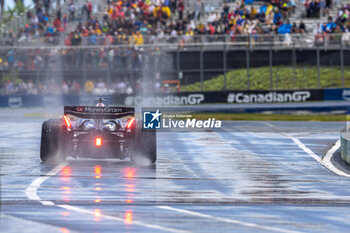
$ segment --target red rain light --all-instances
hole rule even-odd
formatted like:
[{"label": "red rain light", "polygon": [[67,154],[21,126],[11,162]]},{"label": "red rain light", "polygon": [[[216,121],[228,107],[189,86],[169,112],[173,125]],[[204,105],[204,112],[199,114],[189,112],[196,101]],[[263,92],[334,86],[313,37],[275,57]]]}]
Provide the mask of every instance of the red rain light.
[{"label": "red rain light", "polygon": [[102,138],[101,137],[97,137],[95,140],[95,145],[98,147],[102,146]]},{"label": "red rain light", "polygon": [[68,117],[65,115],[63,115],[63,117],[67,127],[70,128],[71,128],[71,125],[69,117]]},{"label": "red rain light", "polygon": [[131,119],[130,117],[129,123],[128,121],[127,128],[130,129],[132,127],[135,120],[135,119],[133,116]]}]

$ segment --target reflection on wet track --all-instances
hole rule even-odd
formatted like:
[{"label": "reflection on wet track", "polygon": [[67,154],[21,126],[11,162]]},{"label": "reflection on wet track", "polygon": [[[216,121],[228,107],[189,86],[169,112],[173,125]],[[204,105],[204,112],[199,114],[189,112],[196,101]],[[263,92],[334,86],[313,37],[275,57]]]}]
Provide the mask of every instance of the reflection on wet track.
[{"label": "reflection on wet track", "polygon": [[[223,132],[160,133],[158,137],[158,160],[155,166],[134,166],[127,161],[95,159],[75,159],[69,158],[67,163],[54,174],[48,175],[56,166],[41,164],[39,158],[40,131],[41,123],[45,119],[21,117],[14,119],[2,117],[0,126],[1,186],[1,228],[8,232],[17,232],[20,225],[23,232],[138,232],[142,231],[155,232],[327,232],[338,232],[348,229],[350,225],[347,220],[350,216],[350,178],[337,176],[308,155],[289,138],[261,122],[226,122]],[[321,158],[337,139],[344,123],[310,123],[270,122],[276,127],[297,138]],[[25,190],[41,177],[41,183],[32,189],[44,204],[28,197]]]}]

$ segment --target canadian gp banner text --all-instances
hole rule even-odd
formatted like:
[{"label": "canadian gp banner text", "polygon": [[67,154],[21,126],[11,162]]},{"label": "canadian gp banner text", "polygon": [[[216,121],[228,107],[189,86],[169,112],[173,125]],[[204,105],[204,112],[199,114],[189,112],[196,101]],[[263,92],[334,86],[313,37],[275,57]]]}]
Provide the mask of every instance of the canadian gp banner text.
[{"label": "canadian gp banner text", "polygon": [[319,101],[323,101],[323,90],[295,90],[257,91],[254,90],[250,91],[233,91],[211,92],[180,93],[165,94],[157,96],[125,96],[123,104],[131,106],[135,105],[138,106],[162,106],[185,105],[196,105],[206,103],[227,103],[231,104],[238,103],[273,103],[296,102]]},{"label": "canadian gp banner text", "polygon": [[[210,103],[227,103],[231,104],[248,103],[273,103],[296,102],[318,101],[329,100],[348,100],[350,95],[349,89],[310,89],[308,90],[293,90],[259,91],[229,91],[182,93],[161,94],[153,96],[144,96],[120,94],[110,95],[106,96],[110,105],[143,106],[165,106],[188,105],[196,105]],[[65,105],[94,105],[93,99],[100,96],[82,95],[78,96],[66,95],[59,96],[51,95],[10,95],[6,96],[0,96],[0,107],[9,107],[13,108],[28,107],[60,106]]]},{"label": "canadian gp banner text", "polygon": [[319,101],[323,100],[323,90],[298,90],[294,91],[242,91],[228,92],[227,97],[227,103],[273,103],[296,102]]}]

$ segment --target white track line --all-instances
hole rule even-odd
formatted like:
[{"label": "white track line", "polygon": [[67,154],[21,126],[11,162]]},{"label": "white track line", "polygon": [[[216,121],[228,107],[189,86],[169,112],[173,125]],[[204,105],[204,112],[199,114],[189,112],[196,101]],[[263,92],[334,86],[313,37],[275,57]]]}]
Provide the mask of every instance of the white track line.
[{"label": "white track line", "polygon": [[338,140],[333,146],[326,154],[323,158],[322,160],[325,166],[332,171],[337,174],[341,176],[348,177],[350,177],[350,174],[348,174],[339,169],[335,167],[331,160],[335,152],[339,149],[341,145],[340,140]]},{"label": "white track line", "polygon": [[[133,220],[132,223],[133,225],[137,225],[148,228],[155,229],[168,232],[181,233],[187,233],[188,231],[179,230],[175,229],[152,224],[145,223],[138,221]],[[69,210],[81,213],[90,214],[94,215],[94,211],[88,210],[73,206],[67,205],[56,205],[59,207]],[[100,217],[103,218],[110,220],[114,220],[116,221],[123,222],[126,221],[122,218],[121,218],[114,216],[103,214],[101,214]]]},{"label": "white track line", "polygon": [[68,162],[64,162],[60,164],[43,176],[40,177],[34,180],[27,188],[25,192],[27,197],[31,200],[37,201],[44,205],[54,205],[54,203],[50,201],[42,201],[38,195],[37,194],[37,189],[49,178],[56,175],[60,170],[69,164]]},{"label": "white track line", "polygon": [[310,149],[303,144],[299,139],[292,136],[287,135],[287,137],[291,139],[295,144],[305,152],[315,160],[320,163],[324,165],[322,162],[322,159],[318,156]]},{"label": "white track line", "polygon": [[295,231],[287,230],[275,227],[264,226],[253,223],[243,222],[242,221],[225,218],[219,217],[214,216],[193,211],[176,208],[168,206],[156,206],[156,207],[161,209],[173,211],[182,213],[199,217],[210,219],[217,221],[234,224],[243,226],[253,228],[270,231],[280,232],[289,233],[295,233],[299,231]]},{"label": "white track line", "polygon": [[[50,233],[54,232],[61,233],[65,231],[63,230],[67,230],[66,228],[53,225],[35,221],[30,220],[10,215],[0,214],[0,221],[4,221],[8,224],[9,221],[15,221],[12,223],[10,223],[11,225],[11,232],[23,232],[23,229],[36,229],[31,232],[50,232]],[[69,230],[69,233],[75,233],[76,231]],[[5,226],[1,226],[6,228],[6,223]],[[17,224],[14,226],[12,226],[13,224]],[[2,231],[5,232],[5,230]]]},{"label": "white track line", "polygon": [[[44,205],[57,207],[80,213],[95,215],[94,211],[89,210],[74,206],[68,205],[57,205],[51,201],[42,201],[38,195],[37,196],[37,191],[44,182],[51,177],[57,175],[59,171],[69,164],[68,162],[64,162],[56,167],[50,171],[44,176],[42,176],[36,179],[27,187],[26,192],[27,197],[31,200],[37,201]],[[260,229],[268,230],[272,231],[290,233],[294,233],[294,231],[290,231],[278,228],[271,227],[265,226],[261,226],[253,223],[249,223],[231,219],[222,218],[195,212],[166,206],[155,206],[158,208],[173,211],[180,212],[200,217],[212,219],[218,221],[250,227]],[[133,224],[148,228],[153,229],[169,232],[178,233],[190,232],[171,228],[165,227],[158,225],[145,223],[138,221],[133,221]],[[114,216],[104,214],[100,214],[100,218],[122,222],[124,222],[125,219]]]},{"label": "white track line", "polygon": [[326,156],[322,159],[318,156],[310,149],[303,144],[299,139],[287,134],[288,133],[283,132],[278,128],[270,123],[266,122],[263,123],[265,124],[279,132],[281,134],[292,140],[295,144],[305,152],[311,157],[328,169],[332,172],[340,176],[349,177],[350,177],[350,175],[335,167],[331,161],[331,159],[336,151],[340,148],[340,140],[338,140],[332,148],[327,152]]},{"label": "white track line", "polygon": [[[42,201],[37,193],[38,188],[48,179],[58,174],[60,170],[69,164],[68,162],[63,162],[50,171],[46,174],[34,180],[27,188],[25,192],[27,197],[31,200],[36,201],[44,205],[50,206],[54,206],[73,211],[80,213],[82,213],[94,215],[94,211],[87,210],[82,208],[68,205],[57,205],[51,201]],[[180,230],[161,226],[159,225],[145,223],[138,221],[133,220],[132,224],[152,229],[155,229],[167,232],[180,233],[185,233],[189,231]],[[100,218],[122,222],[124,222],[123,218],[116,217],[111,215],[101,214]]]}]

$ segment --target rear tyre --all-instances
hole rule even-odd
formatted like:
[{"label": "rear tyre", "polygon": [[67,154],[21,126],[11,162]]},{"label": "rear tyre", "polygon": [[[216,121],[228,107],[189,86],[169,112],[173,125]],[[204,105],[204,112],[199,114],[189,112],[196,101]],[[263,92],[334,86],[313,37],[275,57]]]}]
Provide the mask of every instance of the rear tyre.
[{"label": "rear tyre", "polygon": [[150,163],[153,164],[156,162],[157,158],[157,142],[156,131],[143,131],[140,129],[135,132],[134,145],[133,151],[130,156],[130,159],[132,163],[141,164],[145,161]]},{"label": "rear tyre", "polygon": [[50,157],[52,153],[52,146],[50,145],[52,140],[50,138],[50,134],[49,125],[48,121],[44,121],[42,125],[41,139],[40,152],[40,157],[43,163],[47,162]]},{"label": "rear tyre", "polygon": [[66,158],[66,138],[63,132],[61,121],[57,119],[52,119],[45,121],[42,125],[41,142],[40,151],[40,156],[41,160],[45,163],[58,163],[64,161]]}]

